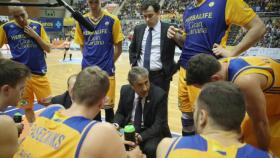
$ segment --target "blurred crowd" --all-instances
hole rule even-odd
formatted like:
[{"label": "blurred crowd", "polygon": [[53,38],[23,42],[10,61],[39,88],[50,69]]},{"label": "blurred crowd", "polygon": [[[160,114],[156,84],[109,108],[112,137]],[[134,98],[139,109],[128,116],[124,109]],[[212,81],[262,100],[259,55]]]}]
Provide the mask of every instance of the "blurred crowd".
[{"label": "blurred crowd", "polygon": [[244,0],[257,12],[276,12],[278,11],[279,13],[280,4],[280,0]]},{"label": "blurred crowd", "polygon": [[141,19],[140,8],[141,0],[127,0],[120,12],[119,17],[121,20],[126,19]]},{"label": "blurred crowd", "polygon": [[[270,18],[268,19],[263,19],[266,25],[267,31],[263,39],[256,44],[255,46],[258,47],[275,48],[280,48],[280,18],[276,18],[274,19]],[[241,41],[243,37],[246,33],[246,30],[242,28],[240,28],[237,35],[235,36],[235,40],[233,44],[231,45],[235,45],[237,44]]]},{"label": "blurred crowd", "polygon": [[[126,0],[118,15],[119,18],[122,22],[122,28],[125,36],[129,41],[132,37],[134,27],[138,24],[143,22],[143,18],[142,18],[140,5],[142,0]],[[165,0],[162,5],[161,14],[161,20],[165,22],[172,23],[178,27],[182,27],[182,16],[184,12],[186,6],[193,2],[193,0]],[[266,47],[271,48],[280,47],[280,26],[279,19],[268,19],[264,17],[264,19],[267,28],[267,32],[263,40],[257,43],[256,46],[261,47]],[[280,14],[279,9],[280,11],[280,0],[245,0],[249,5],[251,7],[257,12],[271,12]],[[230,34],[229,41],[229,45],[236,45],[242,39],[246,32],[246,30],[235,26],[232,30],[233,33]],[[83,13],[88,12],[87,6],[84,0],[80,0],[75,5],[77,10],[78,9]],[[124,1],[120,0],[107,0],[102,2],[104,7],[107,3],[116,3],[120,5]],[[158,0],[159,3],[162,0]]]}]

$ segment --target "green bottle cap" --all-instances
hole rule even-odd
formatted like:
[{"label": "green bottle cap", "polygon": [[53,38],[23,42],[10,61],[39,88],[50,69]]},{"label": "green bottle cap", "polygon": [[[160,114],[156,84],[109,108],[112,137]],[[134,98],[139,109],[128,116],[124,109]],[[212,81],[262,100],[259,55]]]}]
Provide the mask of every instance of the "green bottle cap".
[{"label": "green bottle cap", "polygon": [[124,129],[124,132],[127,133],[131,133],[135,132],[135,127],[132,125],[126,125]]},{"label": "green bottle cap", "polygon": [[15,116],[22,116],[22,114],[18,112],[13,115]]}]

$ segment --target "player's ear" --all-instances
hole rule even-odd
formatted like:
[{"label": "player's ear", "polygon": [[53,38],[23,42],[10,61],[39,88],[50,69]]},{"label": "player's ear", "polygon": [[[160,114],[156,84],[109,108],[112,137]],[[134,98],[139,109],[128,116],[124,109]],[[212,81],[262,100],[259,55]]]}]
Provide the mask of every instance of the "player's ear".
[{"label": "player's ear", "polygon": [[206,110],[202,109],[199,111],[199,119],[198,117],[199,121],[199,125],[202,129],[203,128],[207,125],[208,119],[208,112]]},{"label": "player's ear", "polygon": [[108,100],[106,96],[104,98],[100,99],[99,104],[98,102],[99,109],[103,109],[105,104],[106,104],[107,100]]},{"label": "player's ear", "polygon": [[10,86],[6,84],[7,85],[2,85],[4,86],[0,87],[0,93],[4,95],[4,96],[8,96],[9,92],[10,94],[11,88]]},{"label": "player's ear", "polygon": [[214,82],[222,80],[222,78],[219,74],[215,74],[211,76],[211,82]]}]

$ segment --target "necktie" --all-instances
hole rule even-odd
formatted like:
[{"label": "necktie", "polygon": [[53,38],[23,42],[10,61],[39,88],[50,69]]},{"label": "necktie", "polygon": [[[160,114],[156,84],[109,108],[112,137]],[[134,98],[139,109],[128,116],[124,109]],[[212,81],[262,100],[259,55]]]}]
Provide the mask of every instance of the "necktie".
[{"label": "necktie", "polygon": [[136,131],[138,134],[141,130],[142,116],[142,104],[141,102],[142,98],[140,97],[139,96],[135,112],[134,123],[135,129],[136,127]]},{"label": "necktie", "polygon": [[148,70],[150,70],[150,58],[151,54],[152,40],[152,32],[153,28],[149,28],[149,32],[147,37],[145,49],[144,56],[144,61],[143,66]]}]

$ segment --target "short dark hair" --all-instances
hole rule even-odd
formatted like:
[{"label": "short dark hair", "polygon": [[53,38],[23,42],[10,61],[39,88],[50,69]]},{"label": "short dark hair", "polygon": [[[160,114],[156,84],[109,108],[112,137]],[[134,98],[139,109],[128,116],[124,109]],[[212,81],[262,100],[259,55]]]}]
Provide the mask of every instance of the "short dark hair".
[{"label": "short dark hair", "polygon": [[94,67],[88,67],[81,71],[77,76],[77,78],[73,88],[73,101],[79,104],[84,104],[87,106],[91,106],[95,104],[101,99],[106,96],[106,94],[109,88],[109,79],[107,73],[96,66],[92,66]]},{"label": "short dark hair", "polygon": [[202,85],[208,82],[210,82],[211,78],[211,76],[218,72],[221,68],[221,64],[219,62],[214,56],[202,53],[192,57],[188,62],[187,65],[187,73],[186,80],[188,85],[190,85],[197,84]]},{"label": "short dark hair", "polygon": [[245,100],[243,94],[237,86],[230,82],[224,81],[218,81],[216,82],[212,82],[205,85],[202,89],[198,97],[197,102],[197,107],[198,109],[203,108],[207,111],[209,115],[218,126],[225,130],[234,130],[238,131],[244,118],[246,109],[245,108]]},{"label": "short dark hair", "polygon": [[0,87],[7,84],[8,85],[12,87],[15,87],[18,83],[24,79],[25,79],[30,76],[31,73],[29,68],[23,64],[20,63],[15,61],[9,60],[11,59],[0,58]]},{"label": "short dark hair", "polygon": [[160,8],[160,6],[158,2],[154,0],[145,0],[144,2],[143,0],[141,7],[141,11],[144,11],[148,9],[150,5],[152,7],[153,7],[154,10],[157,14],[159,12]]}]

